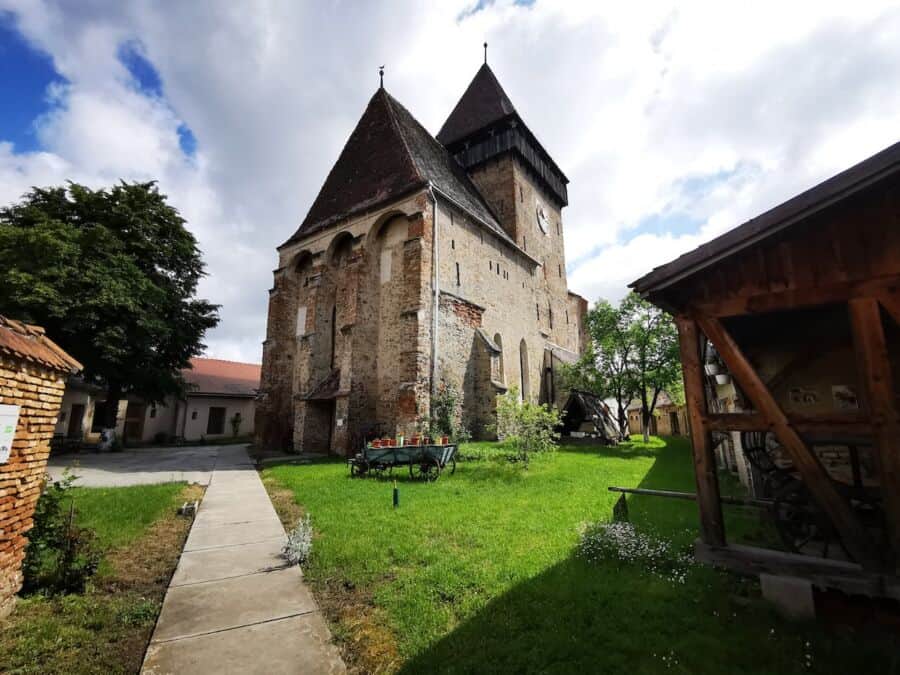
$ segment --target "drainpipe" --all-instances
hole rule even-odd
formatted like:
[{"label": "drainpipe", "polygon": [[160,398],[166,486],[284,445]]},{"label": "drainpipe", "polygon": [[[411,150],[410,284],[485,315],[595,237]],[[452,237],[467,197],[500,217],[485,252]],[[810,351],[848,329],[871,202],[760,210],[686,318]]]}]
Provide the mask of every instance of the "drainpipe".
[{"label": "drainpipe", "polygon": [[436,380],[438,349],[437,344],[439,301],[438,244],[438,232],[436,216],[437,203],[433,185],[429,180],[429,191],[431,196],[433,208],[432,218],[433,236],[432,262],[433,270],[432,280],[433,288],[432,326],[430,394],[433,399],[436,393]]}]

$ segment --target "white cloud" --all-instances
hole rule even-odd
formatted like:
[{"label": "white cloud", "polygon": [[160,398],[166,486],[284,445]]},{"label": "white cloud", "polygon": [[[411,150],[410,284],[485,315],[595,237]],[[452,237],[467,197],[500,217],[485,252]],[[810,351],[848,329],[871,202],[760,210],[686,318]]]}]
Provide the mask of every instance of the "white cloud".
[{"label": "white cloud", "polygon": [[[610,3],[539,0],[528,8],[501,0],[457,21],[474,2],[300,3],[287,1],[218,3],[0,0],[0,8],[10,8],[28,41],[52,55],[56,69],[68,80],[48,114],[36,122],[42,152],[18,154],[0,137],[0,201],[9,202],[32,185],[77,180],[100,186],[122,178],[155,178],[189,222],[203,249],[210,272],[200,291],[223,306],[221,326],[208,336],[209,352],[223,358],[259,359],[276,246],[293,233],[377,84],[377,65],[387,64],[386,85],[432,132],[437,130],[481,62],[481,41],[489,41],[489,60],[522,115],[570,178],[570,206],[564,214],[571,286],[591,299],[622,296],[626,282],[895,141],[900,97],[900,11],[885,2],[777,3],[666,2]],[[138,89],[117,56],[122,45],[133,40],[161,75],[163,99]],[[659,214],[681,214],[700,225],[690,231],[642,231],[639,224]],[[196,155],[187,157],[179,147],[178,128],[184,122],[198,139]]]}]

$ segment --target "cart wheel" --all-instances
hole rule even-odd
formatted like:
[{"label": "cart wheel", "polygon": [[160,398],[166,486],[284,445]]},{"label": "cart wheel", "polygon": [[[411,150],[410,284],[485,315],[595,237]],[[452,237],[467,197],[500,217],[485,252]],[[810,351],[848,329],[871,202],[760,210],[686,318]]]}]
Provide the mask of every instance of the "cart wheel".
[{"label": "cart wheel", "polygon": [[365,475],[368,471],[368,467],[367,463],[357,462],[350,465],[350,472],[352,477],[361,477]]},{"label": "cart wheel", "polygon": [[455,458],[451,458],[448,463],[448,464],[450,468],[450,475],[454,474],[456,470],[456,463]]},{"label": "cart wheel", "polygon": [[418,478],[427,481],[436,481],[440,474],[441,468],[437,460],[429,456],[425,455],[421,459],[410,464],[409,469],[411,478]]},{"label": "cart wheel", "polygon": [[793,480],[780,488],[775,494],[772,507],[776,528],[783,543],[790,552],[799,553],[810,553],[813,546],[815,551],[827,559],[830,546],[836,543],[840,549],[840,542],[832,528],[812,500],[805,485],[798,480]]}]

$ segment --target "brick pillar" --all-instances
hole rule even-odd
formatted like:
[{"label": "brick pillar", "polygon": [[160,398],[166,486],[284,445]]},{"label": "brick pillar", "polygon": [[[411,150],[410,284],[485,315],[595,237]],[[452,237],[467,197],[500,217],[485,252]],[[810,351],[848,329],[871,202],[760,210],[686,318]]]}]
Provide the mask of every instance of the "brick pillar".
[{"label": "brick pillar", "polygon": [[68,375],[81,370],[81,366],[44,336],[41,329],[0,318],[0,404],[20,407],[8,461],[0,466],[0,617],[8,615],[23,581],[21,569],[28,540],[26,535],[33,525],[34,508],[41,492],[50,446]]},{"label": "brick pillar", "polygon": [[400,381],[397,410],[397,431],[410,436],[415,430],[418,420],[429,416],[430,404],[431,340],[432,330],[432,232],[430,207],[426,207],[421,213],[411,219],[409,225],[409,238],[403,245],[403,265],[405,296],[400,320],[401,324],[402,346],[400,357]]}]

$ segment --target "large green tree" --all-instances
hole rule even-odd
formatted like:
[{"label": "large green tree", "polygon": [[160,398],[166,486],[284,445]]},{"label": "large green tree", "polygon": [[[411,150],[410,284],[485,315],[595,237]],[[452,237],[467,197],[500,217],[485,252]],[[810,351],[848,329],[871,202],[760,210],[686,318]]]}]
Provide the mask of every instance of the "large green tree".
[{"label": "large green tree", "polygon": [[681,390],[681,366],[677,331],[672,316],[631,292],[622,302],[620,309],[629,319],[629,331],[632,343],[631,369],[641,406],[642,429],[645,442],[649,439],[650,424],[660,393],[667,389]]},{"label": "large green tree", "polygon": [[[66,187],[34,188],[16,204],[0,209],[0,313],[43,326],[57,343],[85,365],[85,379],[107,387],[111,404],[133,391],[154,402],[183,390],[179,370],[189,364],[190,358],[202,353],[204,332],[218,324],[218,306],[195,297],[198,282],[205,270],[195,238],[185,227],[185,221],[153,183],[121,183],[108,189],[93,190],[71,182]],[[116,405],[107,405],[106,427],[114,426]]]},{"label": "large green tree", "polygon": [[620,433],[627,435],[627,407],[636,394],[635,381],[632,371],[632,336],[629,330],[628,316],[606,300],[601,299],[589,311],[585,319],[590,340],[582,358],[567,371],[568,385],[593,393],[603,398],[613,398],[617,405],[617,417]]},{"label": "large green tree", "polygon": [[618,421],[622,434],[627,433],[627,406],[636,398],[641,404],[642,430],[646,439],[649,435],[650,424],[660,393],[665,390],[670,391],[677,398],[681,391],[681,376],[677,332],[671,317],[632,292],[617,307],[602,298],[589,311],[586,319],[590,342],[585,354],[567,373],[569,384],[616,400]]}]

